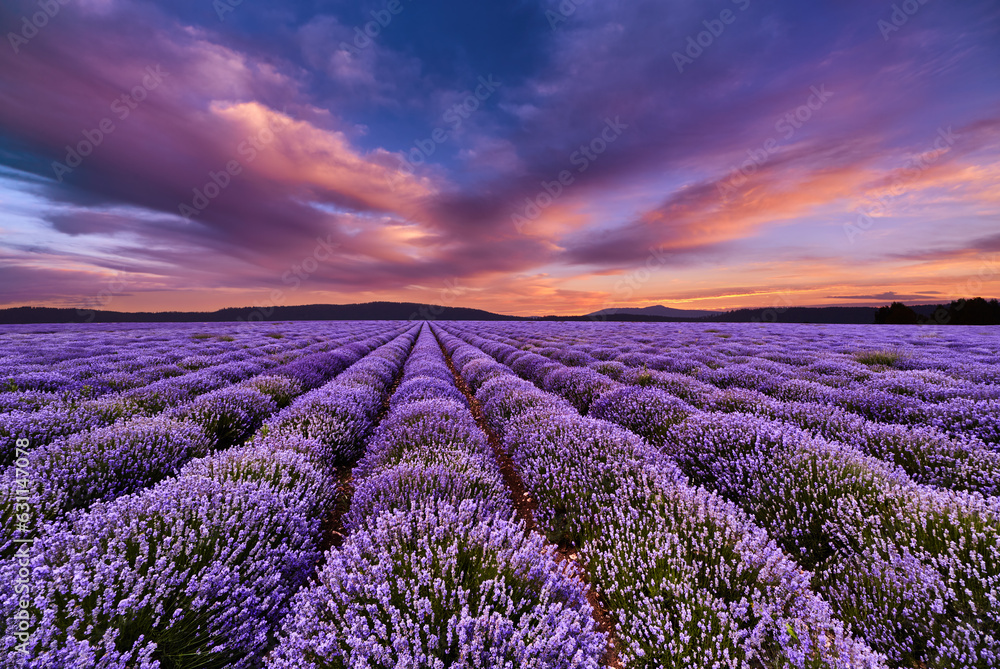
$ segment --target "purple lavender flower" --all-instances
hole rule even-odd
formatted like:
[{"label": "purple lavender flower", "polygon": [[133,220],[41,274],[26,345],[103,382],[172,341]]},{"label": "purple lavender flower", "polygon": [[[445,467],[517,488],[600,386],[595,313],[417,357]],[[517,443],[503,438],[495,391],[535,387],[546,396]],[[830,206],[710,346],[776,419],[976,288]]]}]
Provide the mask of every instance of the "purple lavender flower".
[{"label": "purple lavender flower", "polygon": [[[35,527],[45,520],[52,520],[72,510],[85,508],[96,501],[108,501],[141,489],[176,473],[182,464],[193,458],[205,456],[212,442],[197,425],[158,417],[140,419],[80,433],[32,450],[26,458],[27,466],[16,468],[25,473],[25,489],[20,494],[27,494],[32,515],[29,526]],[[5,532],[0,547],[0,555],[7,555],[13,548],[15,517],[13,502],[21,478],[13,467],[5,471],[0,479],[0,519]]]},{"label": "purple lavender flower", "polygon": [[202,428],[213,441],[216,448],[225,448],[245,442],[263,423],[266,418],[277,410],[277,405],[271,398],[255,389],[248,387],[227,387],[201,396],[192,402],[166,413],[171,417],[195,423]]},{"label": "purple lavender flower", "polygon": [[[964,657],[972,666],[995,658],[1000,642],[995,592],[1000,588],[1000,567],[995,560],[1000,534],[1000,504],[998,500],[915,485],[904,472],[846,446],[817,439],[782,424],[743,414],[715,415],[694,415],[673,430],[672,448],[682,469],[694,482],[712,487],[750,512],[778,543],[807,568],[817,570],[820,591],[829,595],[839,614],[867,630],[866,641],[897,663],[929,662],[937,666],[951,666]],[[936,574],[934,587],[911,576],[921,573]],[[927,600],[931,593],[939,599],[942,587],[945,592],[941,606]],[[910,618],[913,611],[932,611],[934,616]]]},{"label": "purple lavender flower", "polygon": [[[278,621],[284,616],[291,596],[305,580],[319,558],[319,529],[332,496],[328,477],[317,472],[302,455],[291,451],[276,453],[246,449],[191,466],[189,473],[139,494],[121,498],[110,504],[99,504],[65,524],[52,526],[36,545],[30,561],[32,610],[38,618],[37,632],[30,640],[27,667],[72,666],[85,660],[104,667],[127,661],[143,663],[196,656],[200,667],[257,667]],[[13,661],[13,595],[5,589],[6,632],[2,646]],[[15,559],[4,562],[0,580],[8,582],[18,567]]]},{"label": "purple lavender flower", "polygon": [[7,392],[0,392],[0,413],[5,413],[13,411],[36,411],[44,406],[48,406],[58,401],[60,397],[57,393],[40,391],[11,391]]},{"label": "purple lavender flower", "polygon": [[337,387],[324,391],[313,391],[302,396],[291,405],[274,416],[264,425],[265,435],[296,435],[318,441],[328,448],[334,459],[332,464],[346,461],[355,456],[363,444],[362,440],[372,427],[369,417],[370,407],[379,401],[378,395],[369,389]]},{"label": "purple lavender flower", "polygon": [[344,518],[344,527],[351,533],[382,515],[399,510],[411,510],[422,507],[434,506],[439,502],[446,502],[457,506],[467,501],[473,505],[476,520],[483,521],[492,516],[512,517],[509,494],[495,468],[487,465],[473,455],[454,451],[448,453],[438,450],[429,454],[412,452],[392,466],[381,468],[356,484],[349,511]]},{"label": "purple lavender flower", "polygon": [[465,666],[570,667],[598,668],[607,640],[597,629],[582,585],[566,562],[557,562],[553,548],[544,544],[540,536],[524,532],[523,525],[492,516],[483,521],[470,502],[457,507],[444,503],[380,515],[373,526],[350,534],[342,548],[328,553],[317,584],[297,594],[278,646],[267,662],[269,669],[299,669],[330,666],[419,667]]},{"label": "purple lavender flower", "polygon": [[243,385],[258,391],[271,398],[279,409],[289,406],[295,398],[302,394],[303,386],[299,381],[290,377],[269,374],[256,377],[247,381]]},{"label": "purple lavender flower", "polygon": [[445,381],[437,378],[420,375],[409,378],[401,384],[394,394],[391,400],[391,405],[396,406],[424,400],[440,399],[452,401],[463,405],[467,403],[464,395],[456,388],[452,379]]},{"label": "purple lavender flower", "polygon": [[684,420],[696,410],[685,402],[659,389],[628,386],[623,386],[605,393],[592,405],[589,415],[595,418],[607,420],[622,426],[655,444],[663,443],[671,427]]},{"label": "purple lavender flower", "polygon": [[27,440],[31,449],[87,429],[107,425],[128,414],[112,396],[79,403],[58,402],[35,411],[15,411],[0,415],[0,466],[7,466],[15,460],[17,439]]},{"label": "purple lavender flower", "polygon": [[[525,406],[516,395],[533,391],[514,378],[497,376],[483,386],[487,416],[501,424],[506,443],[532,496],[538,499],[537,519],[551,540],[580,545],[580,554],[596,588],[608,604],[623,645],[621,653],[630,666],[753,666],[764,660],[800,667],[826,666],[881,667],[883,661],[864,644],[854,641],[826,604],[809,589],[808,577],[733,506],[710,494],[690,488],[672,462],[636,436],[611,423],[581,417],[574,411],[552,412]],[[447,348],[469,361],[475,358],[454,337],[441,336]],[[661,397],[664,406],[676,409],[678,404]],[[615,405],[610,401],[600,409],[611,413]]]}]

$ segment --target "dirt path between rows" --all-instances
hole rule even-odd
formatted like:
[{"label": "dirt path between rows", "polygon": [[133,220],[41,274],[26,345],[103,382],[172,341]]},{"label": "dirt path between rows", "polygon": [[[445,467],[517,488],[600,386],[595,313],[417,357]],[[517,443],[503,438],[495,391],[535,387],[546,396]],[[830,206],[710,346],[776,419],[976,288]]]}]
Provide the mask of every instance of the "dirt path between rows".
[{"label": "dirt path between rows", "polygon": [[[488,424],[482,405],[455,367],[451,358],[433,327],[429,329],[439,344],[447,366],[453,375],[455,384],[467,399],[473,416],[480,428],[485,434],[498,462],[503,479],[509,490],[514,508],[519,518],[523,520],[528,530],[541,533],[535,520],[534,513],[537,508],[537,501],[532,498],[526,488],[518,468],[497,435]],[[614,628],[614,622],[591,584],[584,568],[577,560],[577,552],[575,548],[557,547],[557,554],[561,560],[567,560],[574,563],[576,576],[587,585],[587,598],[593,610],[594,618],[599,630],[607,635],[609,642],[607,653],[604,659],[607,666],[614,669],[620,669],[622,665],[619,659],[619,641]]]},{"label": "dirt path between rows", "polygon": [[[335,475],[337,484],[338,499],[324,526],[324,538],[322,549],[324,553],[331,548],[338,548],[343,544],[345,537],[343,530],[343,519],[350,507],[354,491],[353,470],[357,463],[364,455],[366,449],[362,449],[360,453],[346,465],[338,468]],[[405,364],[416,343],[416,336],[407,354],[402,363],[392,384],[384,397],[382,405],[376,418],[373,422],[372,434],[388,413],[391,399],[402,382]],[[371,438],[370,434],[365,436],[366,442]]]}]

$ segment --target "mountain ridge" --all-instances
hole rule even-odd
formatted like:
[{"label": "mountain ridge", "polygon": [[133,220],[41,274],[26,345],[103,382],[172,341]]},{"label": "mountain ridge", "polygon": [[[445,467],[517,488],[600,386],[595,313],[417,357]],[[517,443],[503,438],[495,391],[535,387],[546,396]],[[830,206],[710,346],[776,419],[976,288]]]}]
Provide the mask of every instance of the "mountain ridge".
[{"label": "mountain ridge", "polygon": [[587,316],[620,315],[657,316],[680,318],[689,318],[694,319],[712,316],[723,312],[707,310],[695,310],[679,309],[662,305],[655,305],[641,308],[612,308],[604,309],[584,315]]},{"label": "mountain ridge", "polygon": [[[807,307],[749,308],[720,312],[700,310],[680,310],[658,305],[643,308],[609,309],[578,316],[515,316],[495,313],[479,309],[404,302],[381,301],[343,305],[323,304],[291,306],[226,308],[210,312],[124,312],[67,308],[22,306],[0,309],[0,325],[49,323],[56,324],[184,322],[265,322],[327,320],[359,320],[550,321],[683,322],[713,323],[734,322],[785,323],[872,324],[885,321],[890,307]],[[973,313],[996,308],[995,303],[977,299],[938,305],[932,304],[903,307],[913,311],[910,321],[964,324],[992,324],[995,317],[991,315],[971,317]]]}]

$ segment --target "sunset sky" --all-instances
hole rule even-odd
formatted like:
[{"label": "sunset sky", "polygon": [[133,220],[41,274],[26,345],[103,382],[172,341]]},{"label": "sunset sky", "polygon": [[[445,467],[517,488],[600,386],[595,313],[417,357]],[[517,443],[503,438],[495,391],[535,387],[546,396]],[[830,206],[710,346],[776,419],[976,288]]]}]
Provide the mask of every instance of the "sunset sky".
[{"label": "sunset sky", "polygon": [[862,1],[858,0],[562,0],[292,0],[4,0],[0,16],[0,304],[141,310],[205,310],[231,306],[403,301],[474,307],[510,314],[579,314],[603,308],[657,304],[694,309],[835,304],[936,303],[973,295],[1000,296],[1000,4],[993,0]]}]

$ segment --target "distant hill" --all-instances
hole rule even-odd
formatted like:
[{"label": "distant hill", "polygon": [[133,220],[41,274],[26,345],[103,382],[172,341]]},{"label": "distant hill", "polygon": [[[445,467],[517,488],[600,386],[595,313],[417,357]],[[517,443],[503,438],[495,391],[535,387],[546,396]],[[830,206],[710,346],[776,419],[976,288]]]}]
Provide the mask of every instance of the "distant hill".
[{"label": "distant hill", "polygon": [[581,316],[557,316],[549,315],[531,320],[552,321],[578,321],[601,322],[701,322],[702,319],[682,318],[663,316],[646,315],[624,314],[596,314]]},{"label": "distant hill", "polygon": [[659,305],[640,309],[608,309],[581,316],[520,317],[503,315],[477,309],[412,303],[378,302],[359,304],[229,308],[211,312],[141,312],[137,313],[42,307],[21,307],[0,309],[0,324],[168,322],[308,321],[313,320],[350,320],[537,321],[697,322],[702,323],[729,322],[863,324],[912,322],[966,325],[1000,324],[1000,307],[995,300],[987,301],[982,298],[955,301],[948,305],[918,305],[910,307],[806,307],[742,309],[725,312],[675,309]]},{"label": "distant hill", "polygon": [[[845,324],[875,324],[890,323],[976,325],[991,325],[1000,324],[1000,307],[996,299],[988,301],[982,298],[954,301],[950,304],[930,304],[907,306],[897,303],[882,308],[845,306],[825,307],[750,308],[723,312],[692,312],[687,313],[705,313],[709,315],[692,318],[675,316],[686,312],[665,307],[650,307],[643,310],[620,310],[627,313],[598,316],[593,315],[581,318],[603,318],[609,320],[681,321],[714,322],[804,323]],[[675,312],[668,315],[658,310]]]},{"label": "distant hill", "polygon": [[642,308],[615,308],[605,309],[586,315],[589,317],[595,317],[613,315],[651,316],[673,318],[695,319],[713,316],[721,312],[702,310],[691,310],[677,309],[660,305],[656,305]]},{"label": "distant hill", "polygon": [[518,317],[507,316],[476,309],[457,307],[446,307],[414,303],[372,302],[361,304],[339,305],[319,305],[229,308],[211,312],[125,312],[39,307],[19,307],[0,310],[0,324],[69,323],[176,322],[232,322],[252,320],[277,321],[344,320],[479,320],[484,321],[523,320]]}]

